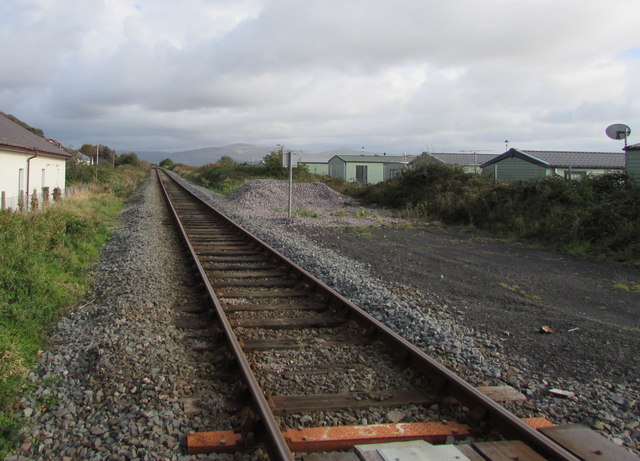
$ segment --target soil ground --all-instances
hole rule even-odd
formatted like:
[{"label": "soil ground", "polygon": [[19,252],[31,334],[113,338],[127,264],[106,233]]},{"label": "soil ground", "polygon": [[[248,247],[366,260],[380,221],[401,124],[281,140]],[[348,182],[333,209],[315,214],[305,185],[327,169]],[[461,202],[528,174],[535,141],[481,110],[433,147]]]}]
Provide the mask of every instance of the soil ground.
[{"label": "soil ground", "polygon": [[[596,262],[485,236],[452,228],[355,228],[331,229],[316,227],[296,226],[299,231],[318,243],[369,265],[379,278],[429,292],[442,304],[458,315],[461,322],[468,326],[503,338],[504,353],[527,358],[532,370],[559,378],[588,380],[598,376],[611,383],[640,381],[640,362],[637,357],[640,350],[640,269],[612,263]],[[542,326],[551,327],[553,334],[541,334]]]}]

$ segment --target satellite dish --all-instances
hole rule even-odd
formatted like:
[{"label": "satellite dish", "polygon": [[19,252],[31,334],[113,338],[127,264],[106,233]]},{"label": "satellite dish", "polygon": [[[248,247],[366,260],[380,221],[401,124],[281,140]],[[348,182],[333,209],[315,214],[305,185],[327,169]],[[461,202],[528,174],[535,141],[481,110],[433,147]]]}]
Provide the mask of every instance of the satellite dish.
[{"label": "satellite dish", "polygon": [[606,128],[605,132],[609,138],[616,140],[624,139],[626,142],[626,138],[630,135],[631,131],[630,127],[624,124],[612,124]]}]

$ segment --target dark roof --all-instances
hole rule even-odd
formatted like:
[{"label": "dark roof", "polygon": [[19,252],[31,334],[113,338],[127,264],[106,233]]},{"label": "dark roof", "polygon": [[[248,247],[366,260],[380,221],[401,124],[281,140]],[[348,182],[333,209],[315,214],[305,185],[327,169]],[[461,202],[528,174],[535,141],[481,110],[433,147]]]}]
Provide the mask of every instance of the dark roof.
[{"label": "dark roof", "polygon": [[625,148],[624,149],[625,151],[634,150],[640,150],[640,143],[635,144],[629,145]]},{"label": "dark roof", "polygon": [[409,156],[375,155],[336,155],[329,160],[335,158],[339,158],[345,162],[349,162],[378,163],[407,163],[415,157],[413,156]]},{"label": "dark roof", "polygon": [[329,159],[328,157],[319,156],[307,155],[305,154],[300,156],[298,162],[301,163],[314,163],[327,164]]},{"label": "dark roof", "polygon": [[36,153],[60,157],[71,157],[71,155],[51,143],[45,139],[36,135],[2,115],[0,115],[0,149],[4,149],[19,152],[31,153],[38,152]]},{"label": "dark roof", "polygon": [[488,161],[481,165],[483,168],[507,158],[512,157],[518,158],[545,167],[553,168],[557,167],[617,169],[623,169],[625,166],[625,154],[616,152],[584,152],[550,151],[520,150],[513,148],[506,152]]},{"label": "dark roof", "polygon": [[429,157],[446,164],[464,166],[471,166],[480,165],[498,156],[498,154],[466,153],[429,153],[425,152],[418,158],[429,158]]}]

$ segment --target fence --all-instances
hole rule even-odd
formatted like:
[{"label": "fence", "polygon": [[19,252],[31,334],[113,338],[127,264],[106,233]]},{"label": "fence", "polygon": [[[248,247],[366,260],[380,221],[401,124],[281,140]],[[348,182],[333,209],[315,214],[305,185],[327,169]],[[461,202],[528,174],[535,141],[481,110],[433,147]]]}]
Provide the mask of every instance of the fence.
[{"label": "fence", "polygon": [[35,188],[30,195],[26,195],[25,191],[20,191],[20,195],[8,196],[5,191],[0,191],[0,210],[17,211],[26,211],[34,209],[41,209],[52,203],[60,200],[65,197],[71,197],[80,193],[95,190],[96,186],[88,184],[83,185],[76,185],[65,188],[64,191],[59,188],[54,188],[52,194],[47,186],[39,191]]}]

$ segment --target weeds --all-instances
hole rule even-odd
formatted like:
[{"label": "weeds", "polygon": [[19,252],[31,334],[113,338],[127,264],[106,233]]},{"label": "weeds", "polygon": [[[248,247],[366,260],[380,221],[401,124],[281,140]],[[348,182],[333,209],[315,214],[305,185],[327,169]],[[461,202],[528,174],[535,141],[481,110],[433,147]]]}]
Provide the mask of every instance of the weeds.
[{"label": "weeds", "polygon": [[321,218],[322,216],[320,213],[314,210],[304,209],[296,209],[294,212],[294,216],[300,217],[317,218]]},{"label": "weeds", "polygon": [[540,301],[540,297],[536,295],[532,295],[528,293],[523,290],[517,285],[511,285],[504,283],[499,283],[499,286],[519,295],[525,298],[536,301]]},{"label": "weeds", "polygon": [[614,282],[613,287],[613,288],[624,291],[629,292],[640,293],[640,283],[632,281],[627,281],[629,282]]}]

